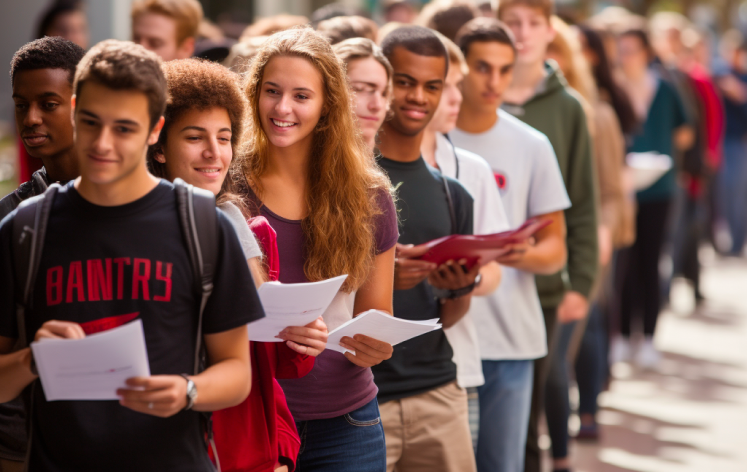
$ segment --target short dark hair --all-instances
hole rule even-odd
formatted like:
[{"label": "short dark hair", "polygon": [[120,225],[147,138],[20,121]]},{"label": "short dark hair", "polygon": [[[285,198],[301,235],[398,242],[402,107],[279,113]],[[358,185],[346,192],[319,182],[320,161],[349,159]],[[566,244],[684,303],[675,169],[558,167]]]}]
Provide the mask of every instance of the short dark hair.
[{"label": "short dark hair", "polygon": [[360,16],[339,16],[320,22],[315,29],[329,40],[330,44],[334,45],[347,39],[363,37],[375,41],[378,28],[374,21]]},{"label": "short dark hair", "polygon": [[443,57],[446,63],[446,72],[448,72],[449,60],[446,48],[442,42],[434,32],[427,28],[419,26],[403,26],[392,31],[381,41],[381,48],[385,56],[391,61],[395,48],[401,47],[410,52],[418,55],[432,57]]},{"label": "short dark hair", "polygon": [[457,33],[463,25],[479,15],[479,11],[472,1],[464,0],[447,0],[445,1],[436,1],[426,4],[423,8],[418,19],[418,24],[435,30],[442,34],[453,42]]},{"label": "short dark hair", "polygon": [[478,17],[466,23],[457,33],[455,42],[459,47],[466,58],[471,44],[475,42],[497,42],[509,46],[513,51],[515,57],[517,53],[517,49],[513,35],[510,29],[502,22],[494,18]]},{"label": "short dark hair", "polygon": [[68,72],[68,81],[72,85],[77,65],[86,53],[81,47],[70,41],[59,37],[45,37],[30,42],[21,47],[14,55],[11,61],[10,76],[12,86],[17,72],[29,70],[48,69],[61,69]]},{"label": "short dark hair", "polygon": [[630,36],[631,37],[637,38],[643,47],[649,54],[651,56],[653,56],[653,51],[649,37],[648,32],[641,28],[631,28],[624,31],[620,34],[620,37]]},{"label": "short dark hair", "polygon": [[162,62],[159,56],[139,45],[128,41],[110,40],[105,40],[93,46],[78,64],[73,85],[74,95],[79,96],[82,85],[89,81],[94,82],[114,90],[134,90],[142,93],[147,97],[151,129],[163,114],[166,106],[167,94],[167,86],[163,71],[161,66]]}]

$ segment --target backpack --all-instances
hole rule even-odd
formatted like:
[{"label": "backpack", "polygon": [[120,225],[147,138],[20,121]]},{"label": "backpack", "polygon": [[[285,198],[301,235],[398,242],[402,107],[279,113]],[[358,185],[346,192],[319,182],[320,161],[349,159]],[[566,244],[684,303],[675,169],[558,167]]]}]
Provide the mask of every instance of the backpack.
[{"label": "backpack", "polygon": [[[176,209],[194,277],[194,289],[200,300],[193,373],[195,375],[205,369],[205,354],[202,342],[202,323],[204,310],[213,289],[213,280],[218,258],[218,226],[215,199],[211,192],[193,186],[178,178],[173,183],[175,188],[177,205]],[[33,291],[45,240],[47,224],[56,194],[61,188],[59,184],[53,184],[42,194],[26,200],[19,205],[13,221],[12,236],[12,247],[16,284],[21,290],[16,307],[16,314],[19,337],[17,345],[20,349],[29,345],[26,335],[25,322],[25,311],[32,303]],[[207,441],[215,454],[216,467],[221,470],[214,445],[210,413],[201,413]],[[26,461],[27,467],[31,448],[32,422],[28,421],[28,445]],[[28,418],[33,410],[33,392],[36,382],[31,387],[31,399],[28,403]]]}]

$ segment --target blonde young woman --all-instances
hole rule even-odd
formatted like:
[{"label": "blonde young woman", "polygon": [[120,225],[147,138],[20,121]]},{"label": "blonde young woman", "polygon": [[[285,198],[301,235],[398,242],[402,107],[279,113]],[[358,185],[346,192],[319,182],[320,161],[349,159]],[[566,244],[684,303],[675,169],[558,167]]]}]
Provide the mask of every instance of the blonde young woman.
[{"label": "blonde young woman", "polygon": [[[391,313],[394,269],[394,247],[398,237],[396,215],[387,180],[370,157],[370,151],[358,134],[343,64],[323,37],[308,28],[297,28],[272,35],[259,51],[246,78],[245,88],[250,104],[250,128],[249,146],[243,160],[241,182],[244,196],[253,214],[265,216],[277,233],[280,264],[279,278],[282,283],[317,281],[347,273],[348,279],[324,316],[330,331],[361,312],[376,309]],[[298,470],[380,471],[385,469],[385,444],[376,398],[377,390],[370,367],[392,356],[392,345],[357,334],[354,338],[343,338],[341,344],[352,351],[343,355],[329,349],[319,356],[311,373],[302,379],[281,381],[302,440]]]},{"label": "blonde young woman", "polygon": [[377,134],[388,113],[392,86],[392,67],[379,46],[369,39],[365,38],[351,38],[336,44],[333,48],[336,54],[346,65],[346,70],[351,90],[353,91],[355,112],[358,122],[358,126],[365,142],[372,153],[376,145]]}]

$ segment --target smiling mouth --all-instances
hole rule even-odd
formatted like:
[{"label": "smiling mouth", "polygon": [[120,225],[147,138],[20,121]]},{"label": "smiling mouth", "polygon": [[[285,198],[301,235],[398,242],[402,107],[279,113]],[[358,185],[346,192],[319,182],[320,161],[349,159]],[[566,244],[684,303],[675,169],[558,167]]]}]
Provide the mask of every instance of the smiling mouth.
[{"label": "smiling mouth", "polygon": [[42,144],[48,140],[48,135],[36,134],[28,135],[23,136],[23,139],[26,144],[30,146],[36,146]]},{"label": "smiling mouth", "polygon": [[195,168],[196,171],[204,174],[211,175],[216,175],[220,173],[220,169],[218,168]]},{"label": "smiling mouth", "polygon": [[271,122],[276,126],[283,128],[288,128],[297,125],[297,123],[286,121],[279,120],[275,119],[271,119]]},{"label": "smiling mouth", "polygon": [[403,108],[402,110],[406,116],[411,117],[409,118],[421,119],[425,118],[428,114],[427,111],[423,110],[413,109]]}]

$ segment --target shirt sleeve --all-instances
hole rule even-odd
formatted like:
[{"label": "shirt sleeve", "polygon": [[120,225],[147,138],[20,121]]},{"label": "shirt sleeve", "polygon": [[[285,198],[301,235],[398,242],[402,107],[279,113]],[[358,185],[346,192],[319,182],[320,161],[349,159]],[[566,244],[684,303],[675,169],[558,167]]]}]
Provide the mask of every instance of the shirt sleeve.
[{"label": "shirt sleeve", "polygon": [[220,206],[220,208],[226,215],[232,223],[237,235],[246,259],[258,257],[262,257],[262,252],[253,233],[249,228],[246,218],[237,207],[229,202]]},{"label": "shirt sleeve", "polygon": [[397,212],[391,194],[385,189],[378,189],[376,198],[381,213],[375,217],[375,226],[376,254],[381,254],[392,248],[396,244],[399,237]]},{"label": "shirt sleeve", "polygon": [[8,215],[0,223],[0,261],[3,261],[0,268],[0,336],[14,339],[18,338],[15,313],[15,286],[13,260],[11,244],[12,238],[12,216]]},{"label": "shirt sleeve", "polygon": [[528,216],[532,217],[567,209],[571,206],[570,200],[565,186],[558,162],[551,144],[545,136],[541,141],[536,142],[533,156],[528,203]]},{"label": "shirt sleeve", "polygon": [[224,212],[218,209],[217,213],[219,228],[219,255],[213,283],[214,288],[205,308],[203,324],[203,333],[208,334],[214,334],[230,330],[264,317],[264,312],[237,236],[232,224]]}]

